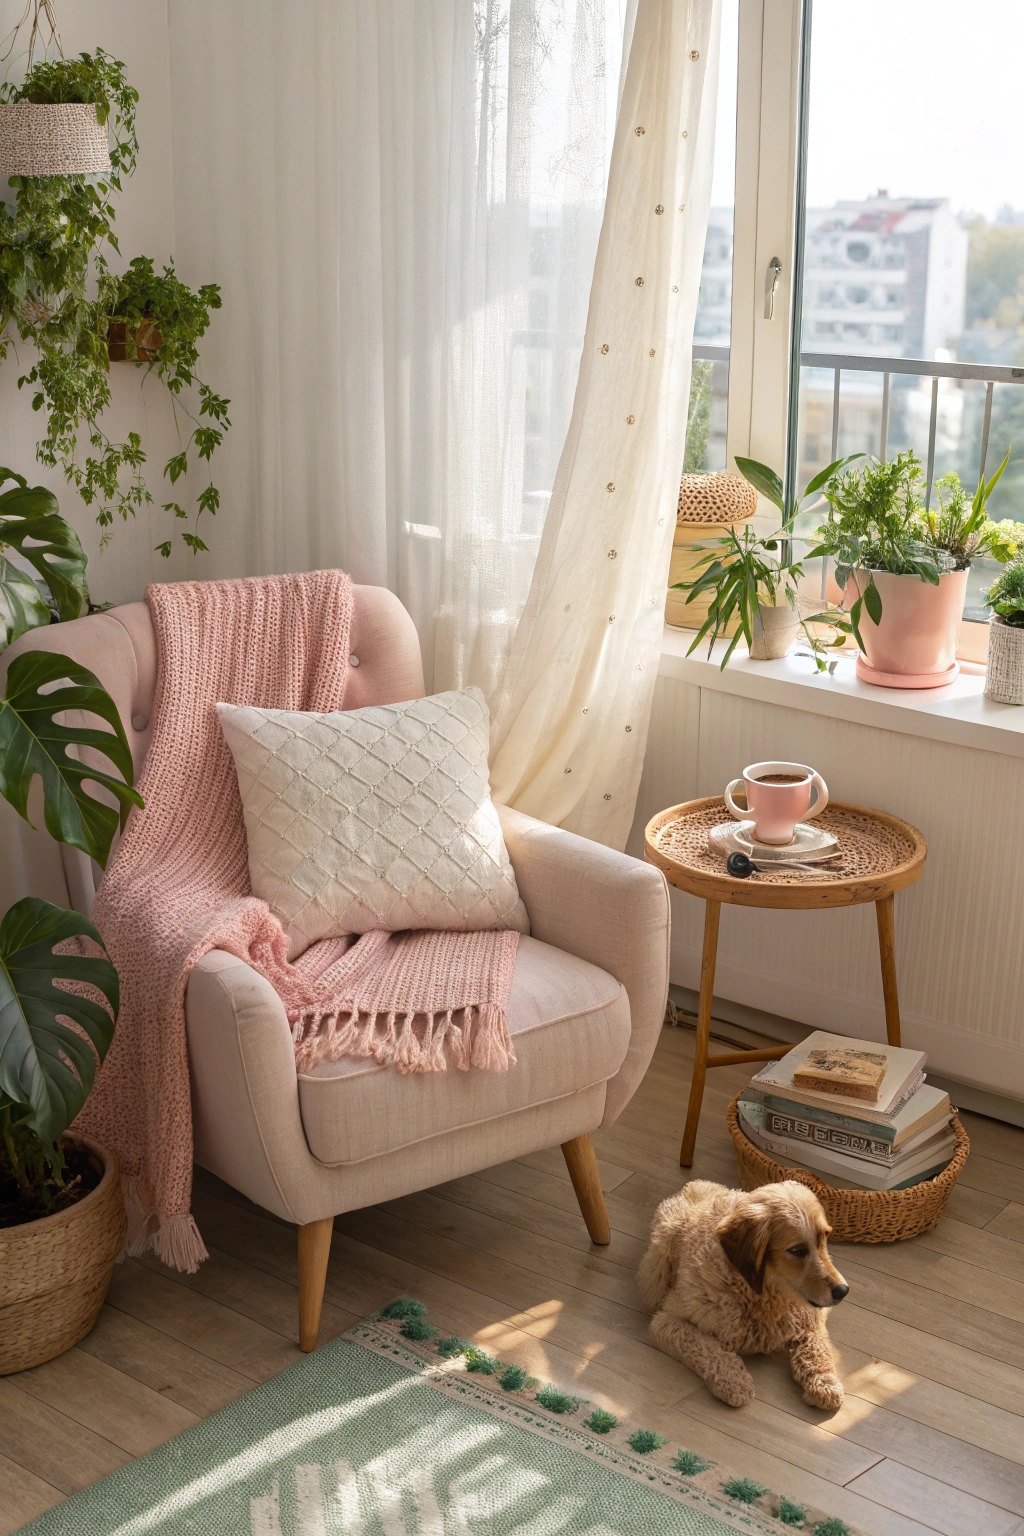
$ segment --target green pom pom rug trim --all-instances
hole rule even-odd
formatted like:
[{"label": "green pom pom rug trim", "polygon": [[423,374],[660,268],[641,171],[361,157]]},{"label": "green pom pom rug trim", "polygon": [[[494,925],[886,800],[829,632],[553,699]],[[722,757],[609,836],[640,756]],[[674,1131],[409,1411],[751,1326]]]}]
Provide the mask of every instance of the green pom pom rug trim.
[{"label": "green pom pom rug trim", "polygon": [[660,1455],[669,1440],[652,1430],[623,1425],[616,1415],[550,1383],[539,1385],[521,1365],[504,1362],[459,1335],[443,1336],[427,1319],[424,1303],[400,1296],[377,1315],[393,1323],[404,1338],[421,1345],[433,1341],[423,1363],[439,1369],[456,1368],[461,1356],[466,1372],[492,1379],[494,1387],[536,1405],[564,1421],[580,1414],[576,1424],[602,1439],[615,1433],[617,1447],[628,1447],[635,1455],[694,1482],[693,1487],[730,1499],[750,1513],[741,1516],[755,1531],[799,1530],[805,1536],[858,1536],[849,1526],[838,1517],[824,1517],[784,1496],[778,1496],[754,1479],[724,1475],[727,1470],[684,1446]]},{"label": "green pom pom rug trim", "polygon": [[723,1490],[726,1495],[740,1502],[747,1504],[754,1504],[757,1500],[768,1492],[767,1488],[751,1479],[732,1478],[723,1485]]}]

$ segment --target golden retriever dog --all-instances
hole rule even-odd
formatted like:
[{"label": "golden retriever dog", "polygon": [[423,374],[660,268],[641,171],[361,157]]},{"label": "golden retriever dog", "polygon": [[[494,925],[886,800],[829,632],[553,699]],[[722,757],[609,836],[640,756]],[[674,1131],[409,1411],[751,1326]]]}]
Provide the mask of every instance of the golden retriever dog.
[{"label": "golden retriever dog", "polygon": [[749,1193],[697,1179],[659,1205],[652,1224],[651,1242],[638,1271],[637,1282],[646,1308],[653,1313],[650,1332],[659,1346],[693,1370],[719,1400],[738,1408],[752,1401],[755,1385],[740,1355],[787,1350],[792,1374],[806,1402],[821,1409],[838,1410],[844,1397],[826,1328],[828,1309],[848,1295],[849,1288],[830,1260],[826,1244],[830,1228],[817,1196],[795,1180],[764,1186]]}]

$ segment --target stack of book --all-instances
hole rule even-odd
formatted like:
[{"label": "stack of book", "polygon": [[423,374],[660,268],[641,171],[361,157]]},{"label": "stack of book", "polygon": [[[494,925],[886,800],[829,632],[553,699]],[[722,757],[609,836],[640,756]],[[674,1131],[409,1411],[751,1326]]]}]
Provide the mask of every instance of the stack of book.
[{"label": "stack of book", "polygon": [[885,1045],[853,1046],[849,1038],[816,1031],[777,1062],[771,1062],[754,1077],[738,1102],[739,1123],[750,1141],[780,1161],[813,1170],[838,1186],[885,1191],[906,1188],[935,1176],[950,1162],[956,1139],[950,1123],[954,1111],[947,1094],[926,1084],[924,1053]]}]

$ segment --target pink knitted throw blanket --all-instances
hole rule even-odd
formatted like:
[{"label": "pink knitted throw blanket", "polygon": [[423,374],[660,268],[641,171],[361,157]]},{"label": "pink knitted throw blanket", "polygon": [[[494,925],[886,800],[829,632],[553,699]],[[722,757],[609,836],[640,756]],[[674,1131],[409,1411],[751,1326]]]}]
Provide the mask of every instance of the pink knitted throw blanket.
[{"label": "pink knitted throw blanket", "polygon": [[189,974],[199,959],[215,947],[243,958],[271,982],[284,1004],[295,1042],[297,1065],[307,1069],[323,1056],[366,1055],[404,1071],[444,1071],[448,1065],[505,1070],[515,1059],[504,1017],[519,937],[515,931],[382,933],[323,940],[290,964],[283,929],[266,904],[251,895],[243,817],[234,763],[216,719],[215,702],[320,712],[343,708],[353,599],[351,579],[337,570],[300,575],[150,586],[146,594],[156,636],[158,661],[154,732],[139,785],[146,807],[133,813],[97,893],[92,915],[120,977],[121,1007],[112,1047],[76,1125],[113,1149],[119,1157],[129,1216],[128,1253],[140,1254],[151,1248],[170,1266],[192,1272],[208,1254],[191,1214],[192,1130],[184,1003]]}]

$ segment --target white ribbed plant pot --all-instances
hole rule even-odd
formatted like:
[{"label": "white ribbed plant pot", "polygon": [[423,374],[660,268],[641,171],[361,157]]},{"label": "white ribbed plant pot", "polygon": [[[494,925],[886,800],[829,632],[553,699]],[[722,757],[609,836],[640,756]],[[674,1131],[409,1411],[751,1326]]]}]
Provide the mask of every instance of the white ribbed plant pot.
[{"label": "white ribbed plant pot", "polygon": [[776,607],[759,603],[757,616],[754,621],[749,656],[756,660],[775,660],[785,656],[796,637],[800,622],[799,615],[788,603]]},{"label": "white ribbed plant pot", "polygon": [[109,172],[111,168],[107,128],[98,124],[96,103],[43,104],[19,102],[0,105],[0,178],[19,176],[91,175]]},{"label": "white ribbed plant pot", "polygon": [[994,615],[990,623],[985,692],[985,697],[995,702],[1024,706],[1024,628],[1008,625],[1002,617]]}]

